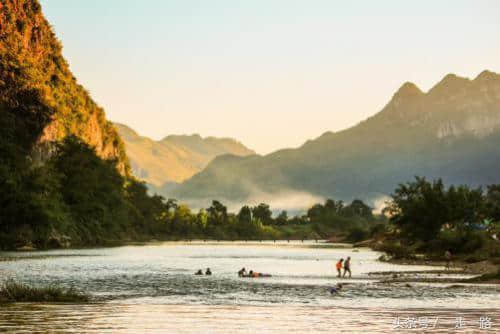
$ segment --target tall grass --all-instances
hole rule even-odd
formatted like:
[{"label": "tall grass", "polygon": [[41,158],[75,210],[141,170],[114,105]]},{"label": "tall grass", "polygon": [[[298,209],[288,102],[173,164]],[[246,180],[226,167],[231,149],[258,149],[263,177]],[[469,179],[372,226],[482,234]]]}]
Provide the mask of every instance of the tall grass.
[{"label": "tall grass", "polygon": [[0,285],[0,302],[8,303],[9,302],[88,302],[89,298],[88,296],[79,292],[72,288],[66,289],[60,287],[52,286],[41,287],[31,286],[22,283],[18,283],[11,279],[9,279]]}]

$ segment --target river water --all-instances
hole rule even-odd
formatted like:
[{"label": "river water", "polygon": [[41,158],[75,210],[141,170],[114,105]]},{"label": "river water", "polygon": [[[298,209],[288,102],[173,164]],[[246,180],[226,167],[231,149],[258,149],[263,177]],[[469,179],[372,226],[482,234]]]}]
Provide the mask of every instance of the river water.
[{"label": "river water", "polygon": [[[379,253],[366,249],[354,249],[313,242],[212,243],[192,242],[187,243],[166,243],[110,248],[18,253],[0,253],[0,277],[33,284],[54,284],[66,287],[74,287],[93,296],[94,302],[82,305],[60,304],[16,304],[0,306],[0,331],[16,332],[153,333],[241,333],[260,332],[271,333],[320,331],[355,333],[359,332],[384,333],[395,331],[421,330],[439,332],[488,330],[500,330],[500,287],[493,285],[457,285],[438,283],[389,284],[380,282],[381,276],[367,275],[371,272],[433,270],[437,267],[395,265],[378,261]],[[351,255],[353,278],[337,279],[334,266],[337,259]],[[273,274],[270,278],[238,278],[237,271],[242,267],[259,272]],[[327,290],[338,282],[348,283],[340,293],[332,295]],[[195,276],[194,271],[211,267],[213,276]]]}]

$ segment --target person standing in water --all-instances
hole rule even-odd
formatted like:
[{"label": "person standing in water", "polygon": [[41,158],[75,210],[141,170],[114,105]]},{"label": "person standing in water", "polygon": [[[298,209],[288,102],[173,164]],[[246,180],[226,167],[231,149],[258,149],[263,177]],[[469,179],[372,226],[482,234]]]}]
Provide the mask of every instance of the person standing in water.
[{"label": "person standing in water", "polygon": [[342,267],[343,259],[342,257],[336,264],[336,269],[338,273],[337,277],[341,277],[341,271]]},{"label": "person standing in water", "polygon": [[347,257],[346,261],[344,263],[344,270],[343,277],[345,277],[346,273],[349,272],[349,278],[351,278],[350,262],[351,258],[349,257]]},{"label": "person standing in water", "polygon": [[449,270],[451,267],[451,259],[452,255],[451,254],[451,250],[446,250],[445,254],[444,254],[446,262],[445,267],[446,270]]}]

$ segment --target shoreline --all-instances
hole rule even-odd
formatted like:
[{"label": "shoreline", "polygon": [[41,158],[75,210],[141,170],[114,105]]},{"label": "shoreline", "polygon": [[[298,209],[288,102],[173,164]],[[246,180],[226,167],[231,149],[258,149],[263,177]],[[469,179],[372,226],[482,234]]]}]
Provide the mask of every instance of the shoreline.
[{"label": "shoreline", "polygon": [[147,240],[107,240],[100,244],[84,245],[77,244],[66,247],[38,248],[26,245],[12,249],[8,249],[0,250],[0,252],[4,252],[23,253],[43,251],[64,250],[91,249],[131,246],[139,246],[157,243],[164,243],[166,242],[179,243],[244,243],[252,244],[250,243],[267,243],[288,242],[286,243],[297,242],[306,243],[327,247],[331,247],[336,244],[336,248],[354,248],[352,243],[341,242],[333,243],[326,239],[254,239],[205,239],[201,238],[191,239],[166,239],[152,238]]},{"label": "shoreline", "polygon": [[[386,272],[385,275],[392,275],[391,279],[380,281],[384,283],[430,283],[434,282],[441,283],[459,283],[482,284],[500,284],[500,266],[495,264],[489,260],[485,260],[472,263],[468,263],[460,259],[451,261],[450,269],[411,271],[409,272]],[[383,262],[402,265],[415,266],[422,265],[440,267],[444,268],[446,265],[446,261],[440,260],[431,260],[422,258],[418,259],[393,259],[389,258],[383,259],[387,255],[383,255],[379,260]],[[460,278],[440,277],[442,275],[451,275],[449,274],[464,275],[471,275],[471,278]],[[428,278],[429,277],[414,277],[422,274],[435,274],[439,277]],[[374,272],[368,274],[377,275],[384,275],[382,272]],[[404,277],[405,274],[413,274],[416,276],[412,277]]]}]

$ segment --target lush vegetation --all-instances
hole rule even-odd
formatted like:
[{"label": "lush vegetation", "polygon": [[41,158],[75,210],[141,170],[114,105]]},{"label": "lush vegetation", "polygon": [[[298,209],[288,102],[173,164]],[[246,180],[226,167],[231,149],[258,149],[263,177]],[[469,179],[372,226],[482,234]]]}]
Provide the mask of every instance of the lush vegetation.
[{"label": "lush vegetation", "polygon": [[[115,161],[104,160],[98,157],[93,149],[75,137],[70,136],[53,148],[54,152],[51,158],[41,165],[33,165],[21,147],[8,143],[0,146],[0,150],[7,148],[10,152],[1,155],[0,174],[0,205],[4,208],[0,212],[0,249],[12,249],[24,246],[33,246],[39,248],[47,248],[102,244],[108,241],[136,238],[148,232],[142,227],[154,221],[140,208],[142,195],[148,202],[154,202],[157,198],[147,196],[145,186],[134,180],[123,176],[118,172]],[[137,204],[132,204],[137,199]]]},{"label": "lush vegetation", "polygon": [[103,240],[122,239],[139,231],[137,213],[129,198],[137,187],[133,188],[135,181],[128,178],[128,166],[123,145],[112,124],[107,122],[103,111],[91,98],[87,91],[78,84],[61,52],[61,46],[41,11],[41,6],[37,0],[7,0],[0,3],[0,208],[0,249],[9,249],[21,246],[50,247],[97,244]]},{"label": "lush vegetation", "polygon": [[73,289],[66,289],[54,286],[40,287],[36,287],[16,282],[12,280],[6,280],[0,287],[0,303],[21,302],[89,302],[89,297]]},{"label": "lush vegetation", "polygon": [[[166,200],[159,196],[149,196],[144,184],[129,176],[129,169],[122,142],[115,129],[106,119],[103,111],[77,81],[62,55],[61,46],[49,24],[43,16],[39,2],[35,0],[6,0],[0,6],[0,153],[0,249],[69,247],[101,245],[135,240],[191,238],[238,239],[308,238],[328,236],[329,232],[351,226],[365,229],[367,217],[360,217],[361,223],[347,209],[332,213],[328,204],[317,206],[309,215],[289,219],[285,211],[276,217],[272,217],[270,208],[264,204],[252,208],[244,207],[237,213],[229,213],[223,204],[215,200],[209,208],[194,212],[173,200]],[[214,143],[213,139],[206,140],[219,147],[216,151],[227,150],[228,142]],[[177,143],[187,138],[169,138]]]},{"label": "lush vegetation", "polygon": [[423,178],[416,177],[415,181],[400,185],[395,191],[387,211],[390,216],[391,226],[393,230],[391,236],[384,242],[384,250],[397,257],[410,257],[415,253],[422,253],[438,256],[442,256],[445,251],[449,251],[453,254],[464,254],[467,261],[474,262],[488,258],[500,257],[500,244],[497,238],[500,230],[500,185],[494,185],[488,186],[485,192],[482,188],[471,188],[467,186],[455,186],[445,187],[441,179],[430,182]]},{"label": "lush vegetation", "polygon": [[263,203],[254,207],[244,206],[236,213],[230,213],[222,203],[214,200],[210,207],[196,212],[172,199],[166,200],[159,196],[149,196],[144,184],[132,178],[119,174],[115,160],[104,160],[97,156],[95,150],[77,138],[71,135],[54,147],[52,157],[42,164],[36,166],[32,165],[20,146],[12,145],[10,141],[1,146],[8,154],[1,154],[0,203],[4,209],[0,213],[0,249],[14,249],[27,246],[39,248],[48,248],[101,245],[136,240],[148,240],[154,238],[162,240],[204,238],[231,240],[242,239],[290,239],[323,238],[339,233],[356,241],[367,236],[374,220],[370,208],[358,199],[346,206],[340,201],[328,200],[323,204],[314,205],[304,216],[289,218],[285,210],[274,217],[270,207]]}]

